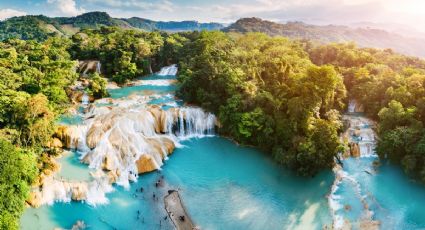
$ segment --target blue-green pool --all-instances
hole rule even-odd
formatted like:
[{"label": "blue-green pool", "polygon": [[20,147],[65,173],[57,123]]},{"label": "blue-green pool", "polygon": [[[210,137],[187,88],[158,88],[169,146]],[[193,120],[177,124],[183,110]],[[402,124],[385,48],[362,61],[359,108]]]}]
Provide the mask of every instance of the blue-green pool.
[{"label": "blue-green pool", "polygon": [[[305,178],[297,176],[273,162],[269,156],[252,148],[238,146],[229,140],[219,137],[207,137],[200,139],[193,139],[182,142],[184,147],[176,149],[166,162],[161,171],[141,175],[137,183],[132,184],[129,190],[116,186],[114,192],[108,194],[109,204],[94,207],[80,202],[58,203],[51,206],[44,206],[38,209],[28,208],[21,219],[21,228],[30,230],[37,229],[52,229],[56,227],[69,228],[79,220],[84,221],[90,229],[174,229],[166,215],[162,198],[170,188],[179,190],[185,205],[194,222],[203,229],[259,229],[321,229],[332,224],[332,214],[328,199],[335,176],[332,171],[325,171],[312,178]],[[338,209],[337,214],[353,222],[356,229],[356,221],[362,217],[363,205],[360,201],[359,195],[366,199],[373,214],[373,219],[381,222],[381,229],[425,229],[425,211],[422,207],[425,202],[425,187],[409,180],[398,167],[385,162],[375,172],[372,166],[375,157],[364,158],[344,160],[344,171],[356,182],[342,181],[334,195],[339,196],[339,203],[349,208]],[[133,94],[142,95],[163,95],[148,102],[155,104],[176,102],[175,106],[182,106],[173,96],[176,85],[139,85],[111,90],[111,98],[122,98]],[[64,166],[57,176],[71,180],[85,180],[90,178],[88,167],[79,163],[76,153],[72,153],[59,160]],[[81,117],[68,117],[60,121],[66,124],[77,124],[82,121]],[[153,75],[145,80],[172,79],[175,77]],[[165,182],[163,187],[155,188],[155,182],[163,177]]]}]

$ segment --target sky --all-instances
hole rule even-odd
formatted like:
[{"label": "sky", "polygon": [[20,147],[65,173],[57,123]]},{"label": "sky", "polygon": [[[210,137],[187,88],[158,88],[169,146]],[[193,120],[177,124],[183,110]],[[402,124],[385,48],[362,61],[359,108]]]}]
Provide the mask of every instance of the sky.
[{"label": "sky", "polygon": [[230,23],[242,17],[257,17],[278,22],[299,21],[315,24],[348,24],[360,22],[389,23],[405,25],[414,28],[418,31],[425,32],[425,0],[0,0],[0,20],[13,16],[32,14],[41,14],[49,16],[74,16],[85,12],[96,11],[104,11],[115,17],[131,17],[135,16],[149,19],[166,21],[173,20],[196,20],[202,22],[213,22]]}]

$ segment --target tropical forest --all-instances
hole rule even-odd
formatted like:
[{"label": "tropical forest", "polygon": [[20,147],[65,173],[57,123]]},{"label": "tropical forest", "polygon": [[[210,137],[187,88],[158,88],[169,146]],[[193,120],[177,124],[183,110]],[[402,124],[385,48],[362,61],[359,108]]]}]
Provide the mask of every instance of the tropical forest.
[{"label": "tropical forest", "polygon": [[[247,1],[252,8],[244,8],[235,1],[230,7],[189,2],[198,12],[189,11],[184,1],[165,1],[159,5],[150,1],[120,1],[37,0],[34,9],[26,8],[27,0],[20,0],[15,3],[0,3],[0,229],[129,229],[259,229],[425,229],[425,212],[421,206],[425,201],[425,45],[425,35],[408,30],[391,30],[394,26],[368,23],[349,25],[336,17],[316,16],[336,24],[318,24],[301,15],[311,11],[312,3],[282,5],[277,1]],[[220,21],[221,14],[212,9],[231,12],[231,24]],[[339,3],[339,9],[349,11],[351,3]],[[412,10],[404,12],[401,21],[416,13]],[[233,11],[232,7],[251,13],[252,17]],[[153,7],[147,14],[156,20],[137,16]],[[392,3],[388,3],[386,19],[390,16]],[[276,7],[275,11],[262,11],[263,7]],[[366,0],[370,5],[378,4],[376,0]],[[212,20],[186,20],[198,17]],[[292,16],[306,22],[289,20]],[[314,1],[321,6],[328,1]],[[182,12],[174,12],[178,4]],[[20,13],[17,8],[31,13]]]}]

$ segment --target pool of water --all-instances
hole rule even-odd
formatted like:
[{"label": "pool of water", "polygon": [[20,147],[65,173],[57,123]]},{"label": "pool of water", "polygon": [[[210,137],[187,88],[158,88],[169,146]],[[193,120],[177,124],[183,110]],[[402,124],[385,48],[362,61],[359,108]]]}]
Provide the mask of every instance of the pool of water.
[{"label": "pool of water", "polygon": [[[208,137],[183,141],[183,147],[175,150],[161,170],[143,175],[127,189],[115,185],[115,192],[107,194],[109,204],[94,207],[81,202],[60,203],[35,209],[27,208],[21,220],[21,229],[52,229],[56,227],[69,228],[80,219],[91,229],[174,229],[165,211],[163,198],[169,189],[178,190],[188,211],[195,223],[203,229],[301,229],[321,229],[332,224],[332,213],[327,199],[336,175],[331,171],[325,171],[312,178],[300,177],[276,164],[269,156],[253,148],[241,147],[223,137]],[[376,169],[372,166],[377,157],[365,158],[344,160],[344,170],[353,181],[343,180],[334,194],[339,197],[339,203],[344,207],[335,213],[351,221],[355,229],[359,228],[358,220],[362,218],[364,206],[360,199],[366,200],[375,220],[381,221],[381,229],[425,229],[425,212],[422,207],[425,202],[425,187],[409,180],[398,167],[385,162]],[[183,102],[175,99],[174,92],[177,86],[153,81],[174,79],[176,77],[151,75],[138,85],[119,89],[110,90],[112,98],[123,98],[133,95],[149,95],[153,98],[146,103],[160,104],[165,108],[176,106],[181,106]],[[90,180],[90,171],[87,166],[80,163],[77,154],[70,152],[58,160],[63,166],[57,176],[69,180]],[[81,115],[61,118],[63,124],[77,124],[82,121]],[[161,177],[164,181],[164,186],[155,187],[155,182]]]},{"label": "pool of water", "polygon": [[[400,168],[385,161],[381,162],[381,166],[378,167],[375,173],[372,165],[376,158],[361,158],[359,159],[348,159],[344,161],[344,170],[348,172],[358,182],[363,194],[367,198],[370,208],[374,213],[376,219],[381,221],[381,229],[425,229],[425,211],[422,206],[425,202],[425,186],[408,179]],[[342,193],[343,196],[349,198],[351,193]],[[364,207],[360,206],[353,210],[358,212]],[[364,171],[373,172],[371,175]]]},{"label": "pool of water", "polygon": [[64,151],[61,157],[57,160],[61,165],[61,170],[56,174],[56,178],[71,181],[90,181],[91,179],[90,171],[87,165],[81,163],[79,158],[79,154],[73,151]]},{"label": "pool of water", "polygon": [[[94,229],[164,229],[170,229],[172,225],[167,220],[162,219],[166,216],[162,199],[157,201],[153,199],[153,192],[157,197],[161,197],[170,189],[179,190],[188,211],[198,225],[205,229],[263,229],[267,226],[271,229],[277,229],[283,226],[310,226],[317,230],[323,224],[331,222],[327,205],[326,195],[329,187],[333,180],[333,173],[325,172],[312,179],[301,178],[296,176],[272,162],[268,157],[254,149],[240,147],[225,139],[217,137],[211,137],[183,142],[185,147],[177,149],[169,159],[161,171],[142,175],[137,182],[133,184],[129,190],[117,187],[115,192],[108,195],[110,202],[107,206],[92,207],[83,203],[73,202],[68,204],[60,203],[38,209],[28,209],[22,219],[22,229],[52,229],[58,226],[69,228],[78,220],[82,220]],[[156,188],[155,183],[162,175],[165,183],[164,187]],[[140,187],[145,190],[140,193]]]}]

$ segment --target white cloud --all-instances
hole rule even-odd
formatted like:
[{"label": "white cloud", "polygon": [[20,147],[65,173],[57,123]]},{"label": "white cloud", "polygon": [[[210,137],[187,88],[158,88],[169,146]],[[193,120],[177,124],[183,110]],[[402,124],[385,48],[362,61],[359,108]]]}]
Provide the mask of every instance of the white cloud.
[{"label": "white cloud", "polygon": [[168,0],[164,0],[155,2],[151,2],[138,0],[87,0],[87,2],[94,4],[98,4],[98,5],[110,7],[117,8],[121,10],[131,10],[152,11],[173,12],[175,7],[175,6],[172,2]]},{"label": "white cloud", "polygon": [[25,12],[12,9],[0,9],[0,20],[2,20],[15,16],[22,16],[28,14]]},{"label": "white cloud", "polygon": [[425,30],[425,0],[312,0],[218,0],[210,1],[204,0],[200,1],[176,0],[81,0],[80,2],[86,9],[106,11],[115,17],[131,17],[135,16],[147,18],[155,20],[197,20],[203,22],[209,22],[213,21],[229,23],[243,17],[258,17],[269,20],[281,22],[292,21],[302,21],[313,24],[351,24],[357,22],[393,23],[406,24],[415,27],[419,30]]},{"label": "white cloud", "polygon": [[84,13],[85,11],[86,10],[81,7],[77,7],[75,0],[47,0],[47,4],[51,6],[56,12],[54,13],[59,15],[57,16],[75,16]]}]

